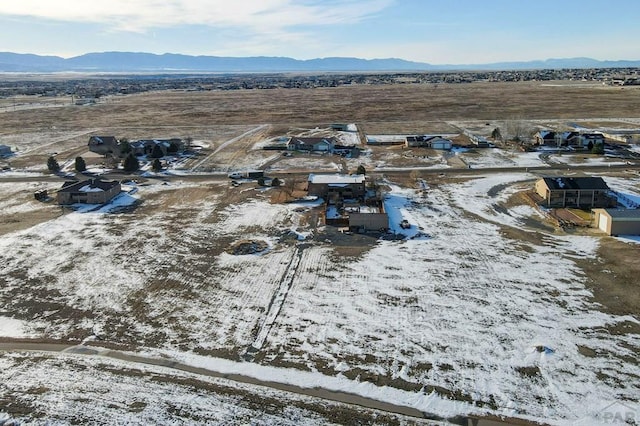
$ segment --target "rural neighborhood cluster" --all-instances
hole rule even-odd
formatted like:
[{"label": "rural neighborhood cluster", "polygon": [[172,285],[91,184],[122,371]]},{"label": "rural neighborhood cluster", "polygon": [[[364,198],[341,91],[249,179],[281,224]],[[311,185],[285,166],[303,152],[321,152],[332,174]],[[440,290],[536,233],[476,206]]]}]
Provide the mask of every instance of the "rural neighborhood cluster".
[{"label": "rural neighborhood cluster", "polygon": [[103,424],[102,414],[115,424],[234,424],[639,424],[640,328],[637,260],[640,248],[640,93],[635,70],[537,71],[329,75],[324,77],[265,75],[180,78],[120,77],[82,80],[70,97],[70,81],[13,81],[0,89],[0,344],[0,424]]}]

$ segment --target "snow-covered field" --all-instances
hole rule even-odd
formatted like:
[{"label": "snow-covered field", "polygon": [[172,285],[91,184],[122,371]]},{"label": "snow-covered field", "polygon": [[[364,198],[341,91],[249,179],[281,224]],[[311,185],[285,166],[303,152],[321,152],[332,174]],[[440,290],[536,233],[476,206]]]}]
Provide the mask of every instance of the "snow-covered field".
[{"label": "snow-covered field", "polygon": [[[218,357],[230,359],[239,370],[254,371],[259,378],[317,383],[446,416],[490,413],[556,423],[595,418],[603,406],[618,401],[638,408],[640,338],[636,335],[610,332],[617,324],[639,324],[638,317],[605,315],[592,300],[578,259],[596,259],[599,241],[596,237],[544,234],[537,239],[519,239],[503,232],[504,226],[527,234],[526,220],[541,217],[539,212],[525,204],[509,209],[501,207],[513,193],[530,185],[536,176],[524,173],[478,176],[461,183],[439,185],[424,192],[393,185],[386,204],[394,223],[404,218],[411,224],[410,235],[424,238],[376,241],[359,257],[342,257],[321,237],[322,229],[310,230],[302,218],[318,204],[270,205],[267,193],[248,191],[244,202],[226,203],[221,185],[214,182],[140,186],[135,196],[143,202],[133,211],[108,214],[108,209],[70,213],[33,227],[1,236],[0,334],[9,325],[23,335],[81,340],[93,336],[202,365]],[[260,254],[233,256],[224,250],[240,239],[264,240],[270,248]],[[12,387],[28,380],[39,381],[47,369],[47,363],[12,377]],[[0,360],[8,369],[16,364],[6,354]],[[130,378],[121,385],[131,393],[136,379]],[[185,396],[184,388],[174,395],[181,402]],[[251,363],[241,360],[252,351]]]},{"label": "snow-covered field", "polygon": [[[132,425],[189,424],[226,425],[236,424],[291,425],[343,424],[350,418],[367,424],[377,419],[382,424],[388,422],[409,423],[407,418],[326,401],[259,386],[255,386],[153,366],[132,363],[113,359],[63,354],[0,353],[0,402],[0,424],[125,424]],[[23,414],[11,416],[5,411],[17,408]]]},{"label": "snow-covered field", "polygon": [[487,149],[477,149],[472,153],[462,153],[460,154],[466,163],[470,165],[474,168],[497,167],[525,167],[544,166],[546,165],[540,157],[540,153],[536,152],[523,152],[509,151],[493,148]]},{"label": "snow-covered field", "polygon": [[615,158],[611,158],[603,156],[598,156],[574,154],[555,154],[550,156],[549,160],[553,163],[558,163],[572,165],[604,165],[602,166],[611,165],[624,165],[625,161]]}]

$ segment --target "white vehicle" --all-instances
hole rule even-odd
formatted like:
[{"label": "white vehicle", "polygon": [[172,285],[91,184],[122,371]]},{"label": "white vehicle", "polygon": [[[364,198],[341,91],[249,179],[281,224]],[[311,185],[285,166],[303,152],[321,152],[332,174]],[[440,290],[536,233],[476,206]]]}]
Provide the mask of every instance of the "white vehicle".
[{"label": "white vehicle", "polygon": [[228,176],[231,179],[257,179],[263,177],[264,177],[264,171],[260,170],[251,170],[247,171],[238,171],[229,173]]}]

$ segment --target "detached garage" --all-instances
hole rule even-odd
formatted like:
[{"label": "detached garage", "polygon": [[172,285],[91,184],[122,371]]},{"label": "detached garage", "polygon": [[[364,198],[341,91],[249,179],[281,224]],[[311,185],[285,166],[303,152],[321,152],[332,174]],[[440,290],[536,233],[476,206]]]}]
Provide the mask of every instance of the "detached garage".
[{"label": "detached garage", "polygon": [[609,235],[640,235],[640,209],[593,209],[592,211],[595,215],[594,220],[595,226]]}]

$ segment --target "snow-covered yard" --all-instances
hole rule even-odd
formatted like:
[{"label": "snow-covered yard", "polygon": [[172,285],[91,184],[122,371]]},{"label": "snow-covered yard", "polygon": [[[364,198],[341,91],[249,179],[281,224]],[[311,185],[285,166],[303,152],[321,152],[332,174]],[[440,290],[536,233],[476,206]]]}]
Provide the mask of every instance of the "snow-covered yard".
[{"label": "snow-covered yard", "polygon": [[[82,340],[92,335],[202,365],[218,356],[234,362],[230,367],[254,372],[259,378],[308,381],[446,416],[490,413],[558,423],[594,418],[602,406],[619,400],[637,407],[639,341],[637,335],[611,332],[618,324],[639,324],[638,318],[602,313],[585,284],[585,276],[577,261],[596,258],[599,241],[596,237],[544,234],[537,240],[520,239],[501,231],[506,227],[527,234],[526,220],[541,214],[526,204],[506,210],[498,206],[536,178],[525,173],[477,176],[455,184],[442,184],[423,192],[392,185],[385,205],[394,224],[405,218],[410,224],[409,238],[419,231],[427,237],[376,241],[361,256],[343,257],[307,227],[303,214],[319,203],[270,204],[266,193],[254,192],[244,202],[226,203],[218,184],[182,183],[140,186],[135,196],[145,201],[133,212],[115,214],[102,211],[70,213],[30,228],[0,236],[1,280],[0,335],[9,327],[21,335]],[[225,249],[240,239],[264,240],[269,250],[253,255],[230,255]],[[257,349],[252,363],[240,362],[250,347]],[[0,362],[10,368],[11,360],[3,357]]]}]

